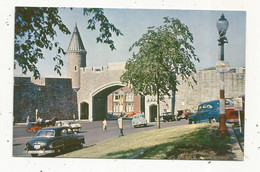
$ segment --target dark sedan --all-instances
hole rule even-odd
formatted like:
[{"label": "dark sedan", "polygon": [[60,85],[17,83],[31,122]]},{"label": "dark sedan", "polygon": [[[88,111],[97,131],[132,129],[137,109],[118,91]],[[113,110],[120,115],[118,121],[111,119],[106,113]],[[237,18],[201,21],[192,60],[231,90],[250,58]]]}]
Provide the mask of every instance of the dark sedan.
[{"label": "dark sedan", "polygon": [[56,127],[50,127],[41,129],[36,135],[36,137],[30,141],[26,143],[25,147],[24,148],[26,153],[31,154],[31,156],[35,157],[35,156],[53,153],[58,153],[63,151],[69,148],[78,147],[82,148],[85,141],[84,136],[75,134],[71,131],[70,127],[66,126],[60,126]]}]

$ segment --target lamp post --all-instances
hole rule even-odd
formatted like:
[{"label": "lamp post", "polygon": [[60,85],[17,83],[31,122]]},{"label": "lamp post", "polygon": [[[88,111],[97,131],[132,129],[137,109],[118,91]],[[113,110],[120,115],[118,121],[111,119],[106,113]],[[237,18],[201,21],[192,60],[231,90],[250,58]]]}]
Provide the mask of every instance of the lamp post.
[{"label": "lamp post", "polygon": [[36,122],[38,118],[39,104],[39,96],[41,89],[39,86],[36,90],[37,102],[37,108],[35,114]]},{"label": "lamp post", "polygon": [[119,105],[119,110],[122,115],[123,111],[123,105],[124,101],[123,100],[124,92],[121,88],[119,92],[118,91],[119,99],[119,103],[120,107]]},{"label": "lamp post", "polygon": [[226,36],[226,32],[228,28],[229,24],[223,13],[220,18],[217,22],[217,28],[219,35],[219,40],[218,38],[219,45],[218,43],[219,49],[219,58],[216,64],[216,69],[219,73],[220,71],[220,91],[219,110],[220,123],[219,126],[219,134],[220,136],[224,136],[228,135],[227,129],[225,124],[226,120],[225,115],[225,92],[224,85],[225,87],[224,80],[224,73],[229,71],[229,66],[228,62],[224,61],[224,44],[227,43],[228,43]]}]

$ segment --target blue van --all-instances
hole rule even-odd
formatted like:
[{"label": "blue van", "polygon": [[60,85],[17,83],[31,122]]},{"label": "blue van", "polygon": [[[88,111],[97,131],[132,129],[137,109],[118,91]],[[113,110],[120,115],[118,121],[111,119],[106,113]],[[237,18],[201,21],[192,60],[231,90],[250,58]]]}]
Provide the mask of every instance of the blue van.
[{"label": "blue van", "polygon": [[[202,103],[198,106],[198,109],[196,113],[192,115],[190,115],[188,119],[189,119],[189,124],[192,124],[192,122],[197,123],[208,122],[212,122],[214,120],[219,121],[219,100],[215,100],[211,101]],[[232,102],[230,100],[226,99],[226,106],[231,106],[232,104]]]}]

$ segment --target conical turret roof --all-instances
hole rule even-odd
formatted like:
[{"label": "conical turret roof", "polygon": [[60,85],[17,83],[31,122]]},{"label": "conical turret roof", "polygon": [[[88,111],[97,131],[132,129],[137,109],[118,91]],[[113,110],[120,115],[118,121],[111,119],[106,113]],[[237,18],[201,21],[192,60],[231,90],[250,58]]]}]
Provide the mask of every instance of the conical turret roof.
[{"label": "conical turret roof", "polygon": [[80,35],[80,34],[78,30],[77,25],[75,25],[75,26],[72,37],[70,41],[69,47],[68,48],[67,53],[74,52],[79,52],[83,51],[86,52],[81,38]]}]

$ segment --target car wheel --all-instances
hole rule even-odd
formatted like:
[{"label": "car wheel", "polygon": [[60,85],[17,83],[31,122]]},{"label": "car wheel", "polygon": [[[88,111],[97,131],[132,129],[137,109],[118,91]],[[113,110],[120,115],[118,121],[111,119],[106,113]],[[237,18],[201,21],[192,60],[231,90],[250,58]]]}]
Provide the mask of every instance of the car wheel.
[{"label": "car wheel", "polygon": [[56,155],[60,153],[61,151],[61,149],[59,148],[54,150],[54,154],[56,154]]},{"label": "car wheel", "polygon": [[39,155],[37,154],[31,154],[32,157],[37,157]]},{"label": "car wheel", "polygon": [[210,118],[209,121],[209,123],[214,123],[216,121],[215,118]]},{"label": "car wheel", "polygon": [[83,147],[83,143],[81,142],[79,146],[79,149],[82,149]]},{"label": "car wheel", "polygon": [[192,124],[192,119],[189,119],[189,123],[187,124]]}]

